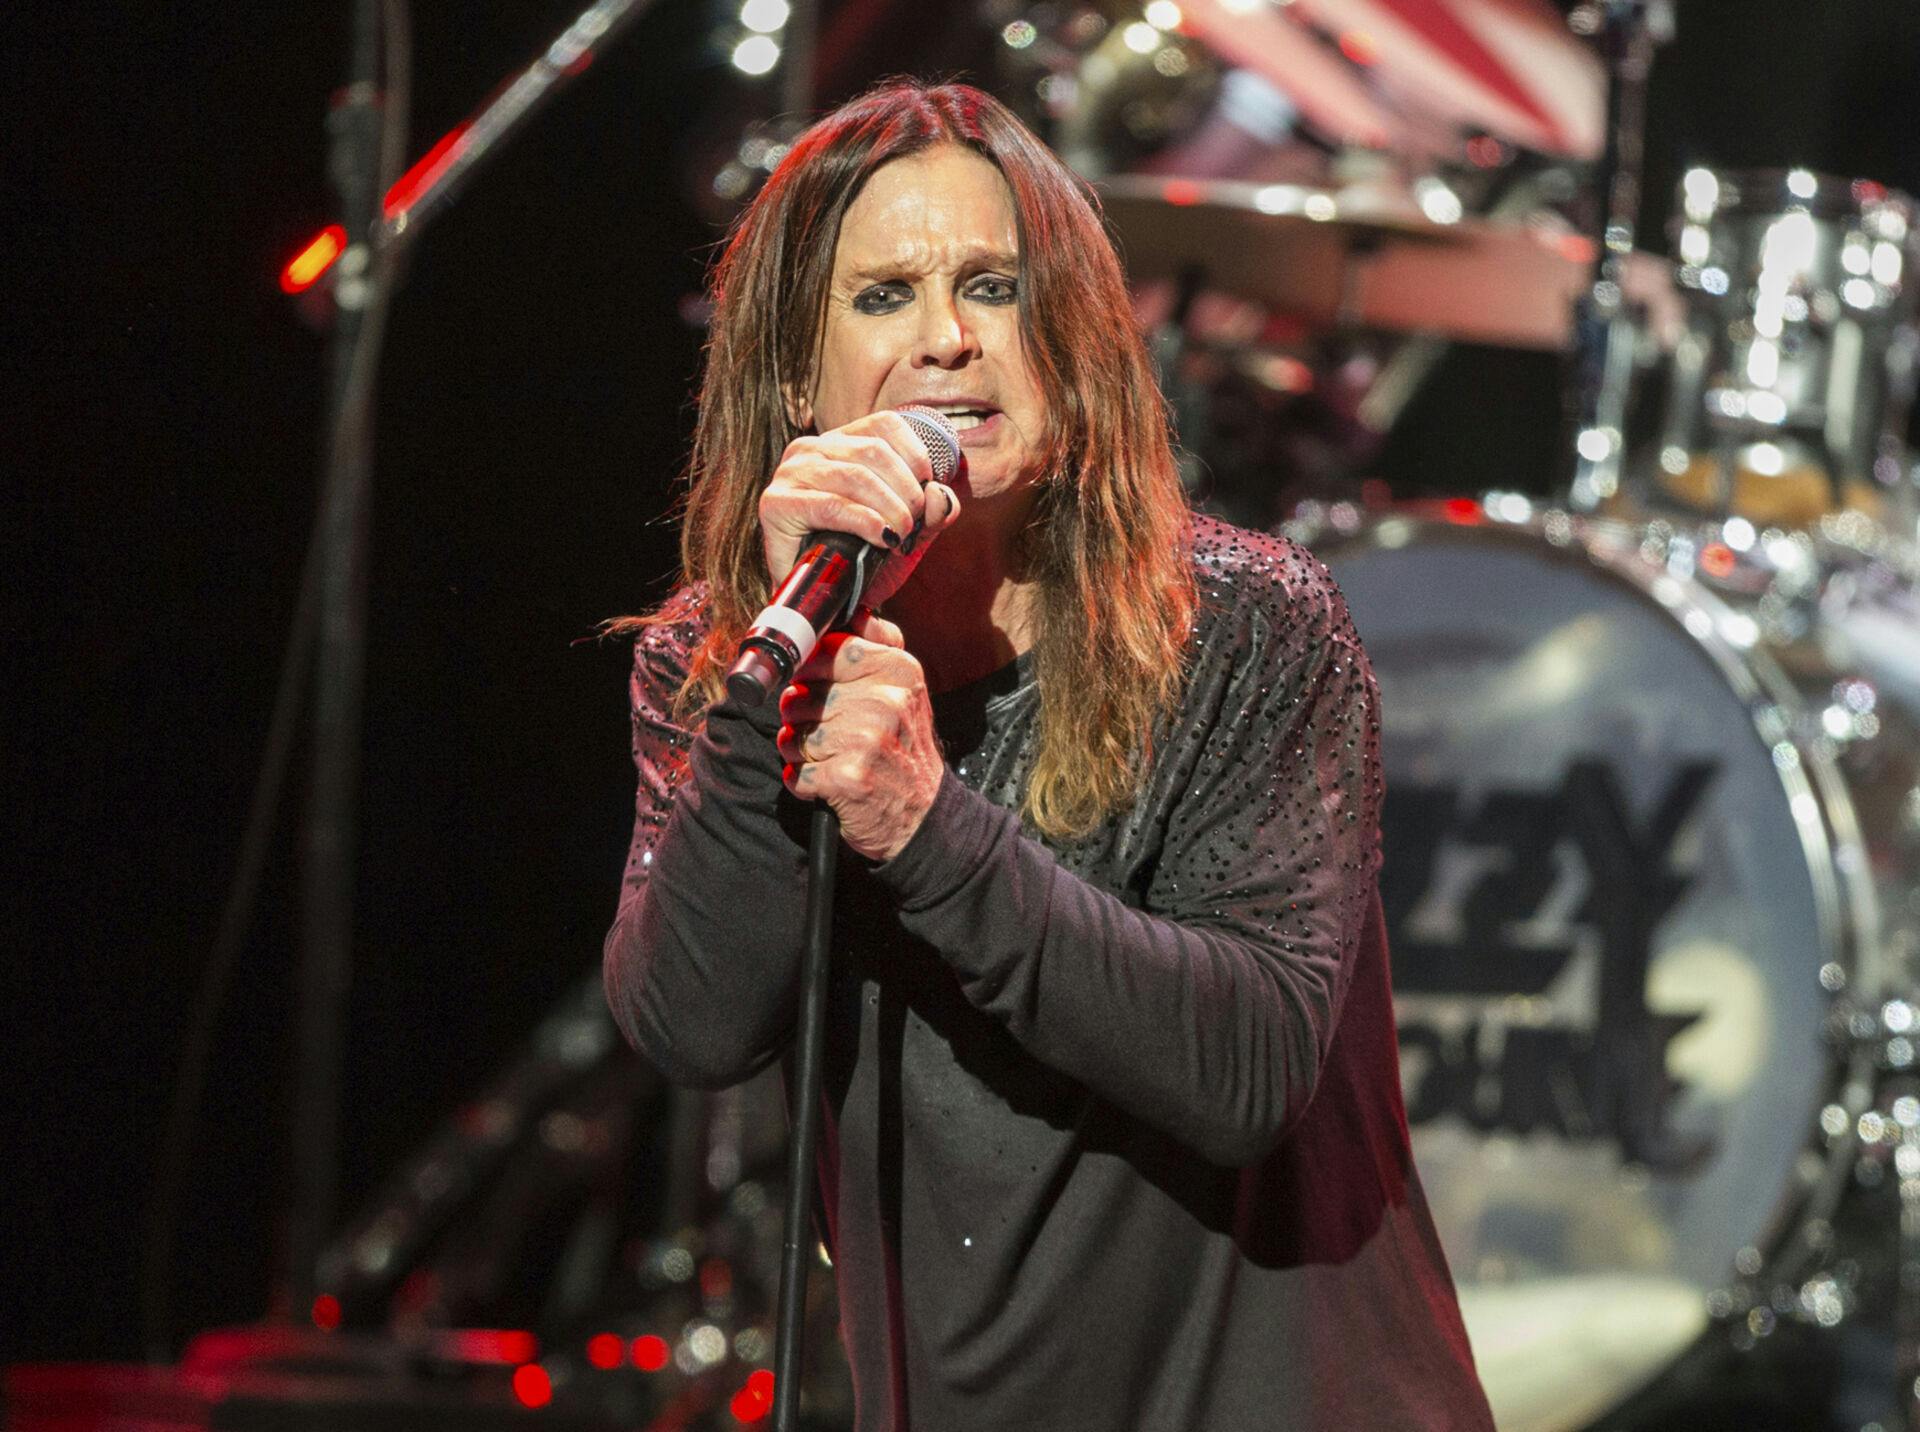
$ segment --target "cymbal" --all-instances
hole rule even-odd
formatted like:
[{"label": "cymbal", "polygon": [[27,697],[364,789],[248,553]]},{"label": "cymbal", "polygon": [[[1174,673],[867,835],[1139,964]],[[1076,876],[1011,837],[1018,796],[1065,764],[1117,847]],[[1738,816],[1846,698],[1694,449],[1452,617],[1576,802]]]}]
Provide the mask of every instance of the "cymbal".
[{"label": "cymbal", "polygon": [[[1591,239],[1544,223],[1471,220],[1441,224],[1424,216],[1409,196],[1371,186],[1340,190],[1151,176],[1117,176],[1097,186],[1132,280],[1145,283],[1197,270],[1204,285],[1268,305],[1313,326],[1373,328],[1521,348],[1560,349],[1570,344],[1573,301],[1591,282],[1594,248]],[[1628,296],[1663,312],[1677,306],[1666,261],[1636,252],[1625,267]]]}]

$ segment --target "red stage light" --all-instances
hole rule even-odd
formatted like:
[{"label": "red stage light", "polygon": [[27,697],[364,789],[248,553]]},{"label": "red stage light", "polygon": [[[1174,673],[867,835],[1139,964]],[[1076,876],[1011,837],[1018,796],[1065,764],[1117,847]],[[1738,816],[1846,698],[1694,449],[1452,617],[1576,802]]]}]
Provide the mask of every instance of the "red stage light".
[{"label": "red stage light", "polygon": [[533,1361],[539,1354],[538,1341],[531,1332],[522,1330],[476,1329],[456,1329],[446,1334],[446,1344],[452,1356],[466,1362],[502,1365],[514,1365]]},{"label": "red stage light", "polygon": [[338,1298],[330,1294],[321,1294],[314,1299],[311,1309],[311,1319],[315,1326],[323,1330],[331,1331],[338,1328],[342,1319],[342,1309]]},{"label": "red stage light", "polygon": [[626,1351],[624,1340],[612,1333],[600,1333],[589,1338],[586,1345],[586,1355],[590,1365],[602,1370],[609,1370],[619,1367],[624,1360]]},{"label": "red stage light", "polygon": [[1443,514],[1446,520],[1454,524],[1467,525],[1479,523],[1482,516],[1480,504],[1472,498],[1457,497],[1448,499],[1443,504]]},{"label": "red stage light", "polygon": [[388,217],[410,205],[431,182],[449,159],[452,152],[468,131],[469,125],[463,122],[440,139],[393,184],[384,197],[383,210]]},{"label": "red stage light", "polygon": [[763,1369],[751,1374],[746,1384],[730,1400],[729,1409],[736,1420],[744,1424],[753,1424],[763,1419],[772,1411],[774,1382],[772,1373]]},{"label": "red stage light", "polygon": [[285,293],[296,294],[312,286],[337,259],[346,246],[346,232],[343,226],[336,224],[328,227],[287,264],[280,276],[280,285]]},{"label": "red stage light", "polygon": [[1202,198],[1202,191],[1200,185],[1190,180],[1176,180],[1168,180],[1163,186],[1162,192],[1163,198],[1167,203],[1178,206],[1187,206],[1198,204]]},{"label": "red stage light", "polygon": [[1722,543],[1714,542],[1703,548],[1698,559],[1699,566],[1712,577],[1723,579],[1731,575],[1737,564],[1737,557],[1731,548]]},{"label": "red stage light", "polygon": [[552,1399],[552,1384],[549,1374],[538,1363],[528,1363],[516,1368],[512,1378],[512,1385],[515,1396],[527,1408],[538,1408],[548,1405]]},{"label": "red stage light", "polygon": [[666,1366],[670,1356],[670,1347],[660,1336],[648,1334],[635,1338],[631,1346],[631,1359],[635,1367],[646,1372],[657,1372]]},{"label": "red stage light", "polygon": [[[390,187],[383,199],[383,211],[388,217],[409,206],[449,162],[457,146],[467,133],[469,125],[463,122],[439,140]],[[279,284],[286,293],[296,294],[310,288],[336,261],[347,245],[347,235],[343,225],[335,224],[330,226],[308,244],[282,271]]]}]

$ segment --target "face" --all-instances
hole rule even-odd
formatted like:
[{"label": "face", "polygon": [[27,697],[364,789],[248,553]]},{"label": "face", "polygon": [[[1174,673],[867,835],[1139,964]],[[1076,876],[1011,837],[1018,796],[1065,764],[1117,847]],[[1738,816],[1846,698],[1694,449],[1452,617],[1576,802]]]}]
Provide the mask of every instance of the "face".
[{"label": "face", "polygon": [[1017,304],[1020,267],[1013,197],[997,168],[976,152],[951,144],[889,162],[873,174],[844,217],[835,256],[820,365],[806,417],[823,433],[879,409],[919,404],[942,410],[954,424],[966,459],[962,496],[986,497],[1023,488],[1038,476],[1045,425],[1045,401],[1025,355]]}]

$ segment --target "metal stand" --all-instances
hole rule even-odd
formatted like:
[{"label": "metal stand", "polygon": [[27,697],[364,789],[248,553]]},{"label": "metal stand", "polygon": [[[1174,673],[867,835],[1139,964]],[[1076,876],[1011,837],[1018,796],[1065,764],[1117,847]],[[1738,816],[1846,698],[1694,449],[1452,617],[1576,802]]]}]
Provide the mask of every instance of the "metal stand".
[{"label": "metal stand", "polygon": [[808,1250],[811,1244],[812,1200],[821,1117],[822,1063],[835,873],[839,840],[839,821],[832,808],[817,802],[811,819],[805,951],[801,978],[785,1216],[775,1346],[773,1432],[797,1432],[801,1381]]},{"label": "metal stand", "polygon": [[[372,400],[391,269],[377,250],[376,223],[388,168],[386,140],[405,116],[386,113],[381,86],[382,0],[355,0],[350,75],[328,119],[333,135],[332,172],[349,241],[335,289],[328,443],[317,538],[319,635],[314,677],[312,782],[303,842],[303,929],[293,1113],[292,1186],[283,1268],[284,1312],[301,1319],[314,1300],[317,1257],[335,1218],[342,1030],[350,964],[355,813],[364,668],[367,512],[370,487]],[[405,24],[398,5],[387,5],[384,24]]]},{"label": "metal stand", "polygon": [[[351,76],[328,120],[335,135],[334,174],[349,242],[335,279],[334,375],[326,470],[316,546],[319,575],[319,639],[315,671],[313,772],[304,837],[303,926],[293,1121],[293,1190],[281,1283],[283,1311],[303,1318],[314,1297],[318,1257],[336,1216],[341,1049],[351,968],[352,901],[366,637],[367,519],[371,486],[374,383],[386,308],[400,256],[428,219],[446,207],[478,163],[646,9],[652,0],[598,0],[474,117],[406,200],[382,210],[398,166],[404,105],[380,93],[382,29],[390,50],[404,54],[405,12],[400,0],[355,0]],[[404,72],[385,75],[393,92],[404,82]]]},{"label": "metal stand", "polygon": [[1588,512],[1618,493],[1624,458],[1624,432],[1639,326],[1624,294],[1623,283],[1639,213],[1645,118],[1646,81],[1656,43],[1671,33],[1671,15],[1662,0],[1599,0],[1582,8],[1597,35],[1609,73],[1606,140],[1597,178],[1600,210],[1593,274],[1588,290],[1576,301],[1573,370],[1570,395],[1575,434],[1569,502],[1574,509]]}]

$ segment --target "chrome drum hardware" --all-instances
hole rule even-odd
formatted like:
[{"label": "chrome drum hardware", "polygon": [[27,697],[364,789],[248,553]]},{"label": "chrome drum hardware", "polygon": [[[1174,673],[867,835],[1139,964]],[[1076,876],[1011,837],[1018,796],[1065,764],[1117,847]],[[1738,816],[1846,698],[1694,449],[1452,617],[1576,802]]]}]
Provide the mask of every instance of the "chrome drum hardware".
[{"label": "chrome drum hardware", "polygon": [[1917,233],[1914,201],[1866,180],[1848,181],[1804,171],[1717,172],[1699,167],[1686,173],[1679,193],[1675,275],[1688,315],[1672,359],[1664,420],[1653,467],[1655,491],[1711,515],[1740,514],[1757,523],[1805,526],[1823,513],[1852,507],[1912,540],[1916,508],[1902,438],[1914,384]]}]

